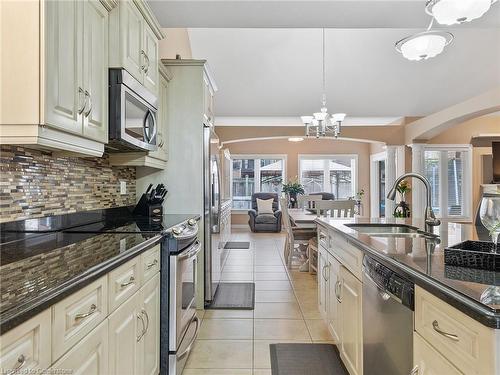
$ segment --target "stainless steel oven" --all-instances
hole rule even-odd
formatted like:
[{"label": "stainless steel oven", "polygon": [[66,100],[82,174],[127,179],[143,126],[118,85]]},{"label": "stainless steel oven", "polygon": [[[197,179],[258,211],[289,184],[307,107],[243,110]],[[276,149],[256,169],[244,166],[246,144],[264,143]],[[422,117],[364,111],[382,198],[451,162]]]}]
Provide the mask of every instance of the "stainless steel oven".
[{"label": "stainless steel oven", "polygon": [[157,106],[158,99],[138,81],[134,78],[124,69],[109,69],[109,142],[107,146],[108,151],[129,151],[146,150],[151,151],[157,149]]},{"label": "stainless steel oven", "polygon": [[197,239],[198,231],[198,223],[195,221],[172,230],[173,235],[182,246],[188,245],[181,252],[170,254],[169,277],[169,364],[169,375],[180,375],[185,365],[188,355],[195,340],[199,329],[199,321],[196,315],[196,310],[195,297],[197,281],[197,259],[202,247],[202,243]]}]

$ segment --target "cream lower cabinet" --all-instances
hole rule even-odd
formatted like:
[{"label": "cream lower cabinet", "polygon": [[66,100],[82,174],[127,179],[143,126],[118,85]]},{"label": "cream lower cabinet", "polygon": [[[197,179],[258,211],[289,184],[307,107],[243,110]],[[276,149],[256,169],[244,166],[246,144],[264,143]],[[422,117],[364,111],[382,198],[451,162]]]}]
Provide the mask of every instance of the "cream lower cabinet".
[{"label": "cream lower cabinet", "polygon": [[329,295],[328,302],[327,321],[329,330],[335,342],[341,342],[341,325],[340,312],[341,314],[340,283],[341,277],[340,272],[341,266],[339,261],[328,253],[328,269]]},{"label": "cream lower cabinet", "polygon": [[[343,245],[341,237],[337,238],[325,228],[318,227],[318,241],[319,245],[318,256],[318,302],[320,312],[328,326],[330,332],[337,345],[344,364],[351,375],[363,375],[363,370],[362,305],[362,282],[351,272],[352,262],[343,263],[346,256],[345,250],[347,243]],[[360,250],[349,248],[353,255],[349,259],[359,257],[354,250],[361,252]],[[338,252],[344,252],[342,256],[338,256]]]},{"label": "cream lower cabinet", "polygon": [[412,375],[462,375],[464,374],[457,369],[444,357],[438,352],[419,335],[415,333],[413,337],[413,362],[414,366]]},{"label": "cream lower cabinet", "polygon": [[319,309],[321,316],[326,320],[328,316],[328,301],[330,297],[330,290],[328,280],[326,275],[328,263],[328,252],[324,247],[320,245],[318,251],[318,266],[317,270],[318,288],[318,301]]},{"label": "cream lower cabinet", "polygon": [[157,374],[159,369],[159,273],[149,281],[136,293],[112,313],[108,319],[109,323],[109,346],[110,350],[109,373],[118,375],[129,374]]},{"label": "cream lower cabinet", "polygon": [[108,322],[105,320],[52,366],[54,373],[61,369],[71,369],[73,374],[92,375],[105,375],[109,373],[108,367],[109,363],[108,352]]},{"label": "cream lower cabinet", "polygon": [[341,337],[340,354],[345,366],[351,375],[361,375],[363,372],[362,355],[363,351],[362,325],[362,283],[345,267],[341,265],[340,270],[339,291],[340,301],[339,305],[340,309],[340,327]]}]

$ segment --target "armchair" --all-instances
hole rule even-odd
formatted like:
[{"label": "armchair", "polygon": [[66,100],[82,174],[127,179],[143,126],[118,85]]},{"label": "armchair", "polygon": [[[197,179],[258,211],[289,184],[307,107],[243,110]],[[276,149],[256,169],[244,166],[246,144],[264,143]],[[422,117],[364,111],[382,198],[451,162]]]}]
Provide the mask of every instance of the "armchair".
[{"label": "armchair", "polygon": [[[252,204],[252,209],[248,211],[249,216],[249,220],[248,222],[252,232],[280,232],[282,224],[282,214],[279,208],[278,194],[274,193],[254,193],[251,200]],[[257,198],[262,200],[273,199],[273,214],[259,214],[257,208]]]}]

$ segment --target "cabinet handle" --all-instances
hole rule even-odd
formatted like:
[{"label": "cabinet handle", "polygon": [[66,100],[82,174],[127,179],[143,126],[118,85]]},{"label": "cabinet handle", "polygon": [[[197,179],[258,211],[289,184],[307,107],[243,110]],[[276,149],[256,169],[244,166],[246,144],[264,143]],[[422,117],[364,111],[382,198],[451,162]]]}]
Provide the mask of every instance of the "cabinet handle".
[{"label": "cabinet handle", "polygon": [[18,358],[15,366],[10,371],[6,372],[6,375],[10,375],[18,373],[18,372],[26,363],[26,358],[22,353]]},{"label": "cabinet handle", "polygon": [[150,60],[147,54],[145,54],[146,61],[147,65],[145,71],[146,75],[148,73],[150,66]]},{"label": "cabinet handle", "polygon": [[[327,276],[328,274],[328,272],[330,268],[330,265],[326,265],[325,267],[327,268],[325,270]],[[327,279],[325,276],[325,281],[329,281],[329,276]]]},{"label": "cabinet handle", "polygon": [[418,375],[419,373],[419,367],[417,364],[411,371],[409,375]]},{"label": "cabinet handle", "polygon": [[342,298],[341,294],[342,292],[343,280],[338,281],[339,285],[338,286],[338,295],[337,299],[339,303],[342,303]]},{"label": "cabinet handle", "polygon": [[[86,107],[87,100],[87,96],[85,94],[84,98],[83,103],[77,111],[79,115],[81,115],[85,109]],[[81,103],[81,97],[83,93],[84,95],[84,90],[80,87],[78,87],[79,102],[80,101]]]},{"label": "cabinet handle", "polygon": [[129,285],[134,284],[135,280],[135,279],[132,275],[127,282],[124,282],[120,284],[121,286],[121,288],[123,288]]},{"label": "cabinet handle", "polygon": [[146,320],[146,325],[144,333],[148,333],[147,332],[149,328],[149,315],[148,315],[146,310],[144,308],[141,310],[141,314],[145,316]]},{"label": "cabinet handle", "polygon": [[140,53],[144,58],[144,64],[139,68],[144,71],[145,71],[146,65],[146,54],[143,49],[142,51],[141,49]]},{"label": "cabinet handle", "polygon": [[139,314],[138,312],[137,316],[137,320],[138,318],[141,322],[142,326],[142,331],[138,337],[137,338],[137,342],[139,342],[145,334],[146,332],[146,328],[144,320],[142,316],[142,312]]},{"label": "cabinet handle", "polygon": [[88,111],[84,113],[84,116],[87,117],[89,116],[93,108],[92,107],[92,101],[91,96],[87,90],[85,90],[85,97],[88,97],[90,106],[89,107]]},{"label": "cabinet handle", "polygon": [[459,337],[457,335],[449,333],[446,332],[441,330],[437,321],[438,320],[434,320],[432,324],[434,330],[438,333],[450,339],[458,342],[459,341]]},{"label": "cabinet handle", "polygon": [[150,269],[156,265],[158,264],[158,263],[157,259],[153,259],[155,260],[152,263],[148,264],[147,264],[146,268],[149,270]]},{"label": "cabinet handle", "polygon": [[84,313],[76,314],[74,318],[75,322],[78,323],[83,319],[84,319],[90,316],[96,312],[97,310],[97,306],[94,304],[93,303],[90,307],[89,311],[86,313]]}]

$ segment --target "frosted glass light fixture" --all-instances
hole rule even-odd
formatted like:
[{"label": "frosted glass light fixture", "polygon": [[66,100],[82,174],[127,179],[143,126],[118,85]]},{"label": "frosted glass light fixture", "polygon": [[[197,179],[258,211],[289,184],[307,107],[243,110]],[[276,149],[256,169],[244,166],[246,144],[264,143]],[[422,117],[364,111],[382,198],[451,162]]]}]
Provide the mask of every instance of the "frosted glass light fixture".
[{"label": "frosted glass light fixture", "polygon": [[396,50],[409,60],[417,61],[424,60],[434,57],[443,52],[444,48],[452,42],[454,38],[453,34],[442,30],[431,30],[434,21],[433,17],[426,31],[415,34],[404,38],[396,42],[395,46]]},{"label": "frosted glass light fixture", "polygon": [[345,113],[340,113],[329,115],[326,105],[326,89],[325,66],[325,31],[323,28],[322,33],[323,50],[322,48],[323,58],[323,92],[320,112],[313,113],[313,116],[301,116],[301,120],[305,126],[305,135],[308,137],[314,135],[317,139],[321,136],[326,136],[331,134],[337,138],[341,131],[341,125],[346,115]]},{"label": "frosted glass light fixture", "polygon": [[428,14],[434,17],[439,24],[446,25],[451,25],[465,23],[481,17],[486,13],[497,0],[428,0],[425,9]]},{"label": "frosted glass light fixture", "polygon": [[451,33],[443,31],[433,30],[429,30],[404,38],[397,42],[395,46],[396,50],[409,60],[417,61],[424,60],[434,57],[443,52],[444,48],[452,42],[454,37]]}]

